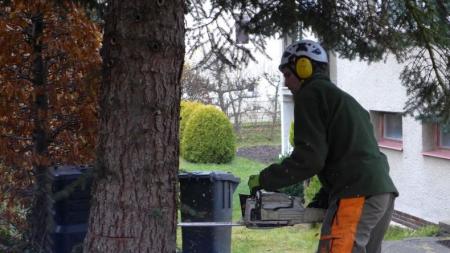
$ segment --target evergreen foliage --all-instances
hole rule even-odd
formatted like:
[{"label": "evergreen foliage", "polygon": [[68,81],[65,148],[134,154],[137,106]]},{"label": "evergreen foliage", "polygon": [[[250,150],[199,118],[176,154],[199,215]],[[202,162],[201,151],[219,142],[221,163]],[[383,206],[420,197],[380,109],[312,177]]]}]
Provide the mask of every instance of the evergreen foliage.
[{"label": "evergreen foliage", "polygon": [[217,163],[217,164],[230,162],[234,157],[236,149],[235,144],[235,138],[232,125],[226,115],[222,111],[211,105],[198,108],[191,116],[187,124],[183,134],[183,138],[181,143],[181,147],[183,158],[190,162],[199,163]]},{"label": "evergreen foliage", "polygon": [[[441,122],[449,122],[450,118],[450,14],[450,1],[424,0],[420,1],[406,0],[366,1],[360,0],[312,1],[299,0],[279,0],[259,1],[237,0],[232,1],[210,0],[211,5],[205,5],[203,0],[189,1],[188,11],[194,21],[192,26],[187,31],[188,38],[187,42],[191,52],[200,49],[205,52],[203,60],[200,64],[208,66],[220,61],[236,68],[241,62],[245,64],[254,59],[252,53],[256,51],[264,53],[266,49],[265,37],[272,36],[298,38],[302,31],[299,27],[310,30],[316,34],[325,48],[335,51],[341,57],[352,59],[358,58],[370,62],[384,60],[388,54],[394,54],[399,63],[404,63],[405,67],[400,77],[409,97],[405,107],[406,113]],[[238,44],[232,36],[236,23],[251,36],[249,41],[256,50],[250,50],[244,45]]]}]

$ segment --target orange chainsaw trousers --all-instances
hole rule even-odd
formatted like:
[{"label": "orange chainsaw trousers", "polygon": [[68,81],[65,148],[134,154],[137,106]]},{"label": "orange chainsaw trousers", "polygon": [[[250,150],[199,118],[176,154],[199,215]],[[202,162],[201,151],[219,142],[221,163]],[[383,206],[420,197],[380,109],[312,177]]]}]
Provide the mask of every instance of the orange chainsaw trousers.
[{"label": "orange chainsaw trousers", "polygon": [[322,226],[321,236],[319,244],[318,253],[377,253],[381,252],[381,243],[384,235],[389,225],[392,215],[394,203],[394,195],[389,193],[365,197],[345,198],[335,201],[331,201]]}]

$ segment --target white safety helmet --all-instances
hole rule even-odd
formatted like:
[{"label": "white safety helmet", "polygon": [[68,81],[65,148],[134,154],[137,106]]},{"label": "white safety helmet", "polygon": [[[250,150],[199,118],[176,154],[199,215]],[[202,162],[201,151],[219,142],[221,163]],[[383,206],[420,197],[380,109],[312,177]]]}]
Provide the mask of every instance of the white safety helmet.
[{"label": "white safety helmet", "polygon": [[328,63],[328,58],[326,52],[320,44],[314,41],[310,40],[302,40],[295,42],[288,46],[283,53],[279,67],[280,70],[286,65],[290,63],[295,63],[295,60],[302,56],[305,56],[314,61],[324,63]]}]

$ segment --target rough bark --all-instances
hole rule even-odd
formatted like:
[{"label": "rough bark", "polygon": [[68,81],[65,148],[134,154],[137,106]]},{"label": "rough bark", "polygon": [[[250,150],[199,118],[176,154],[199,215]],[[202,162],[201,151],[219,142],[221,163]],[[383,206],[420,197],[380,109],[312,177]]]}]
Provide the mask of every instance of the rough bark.
[{"label": "rough bark", "polygon": [[103,77],[100,102],[100,132],[97,154],[96,175],[88,231],[84,245],[84,252],[143,252],[174,253],[176,245],[176,192],[179,152],[178,134],[179,122],[180,83],[184,54],[184,1],[144,0],[129,1],[111,0],[108,5],[105,18],[105,28],[102,53],[103,63]]}]

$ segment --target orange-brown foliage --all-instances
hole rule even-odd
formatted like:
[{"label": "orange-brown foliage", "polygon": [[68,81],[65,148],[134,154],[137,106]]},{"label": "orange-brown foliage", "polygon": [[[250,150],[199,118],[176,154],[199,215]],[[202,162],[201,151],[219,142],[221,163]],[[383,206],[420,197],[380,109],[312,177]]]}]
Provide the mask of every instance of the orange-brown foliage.
[{"label": "orange-brown foliage", "polygon": [[[16,207],[26,208],[28,204],[27,198],[33,181],[32,168],[36,165],[47,165],[63,163],[80,164],[90,163],[94,158],[95,139],[97,134],[97,97],[100,81],[101,58],[99,52],[102,36],[99,27],[87,17],[84,10],[72,4],[67,4],[56,6],[49,1],[23,1],[11,1],[7,4],[0,0],[0,217],[5,217],[15,225],[20,225],[21,218],[17,216]],[[44,29],[41,39],[43,46],[42,54],[47,71],[47,77],[42,88],[48,99],[48,109],[44,115],[48,138],[48,152],[44,155],[35,153],[33,134],[36,119],[35,99],[38,91],[32,80],[32,61],[33,49],[30,42],[32,32],[32,18],[39,13],[43,13]]]}]

